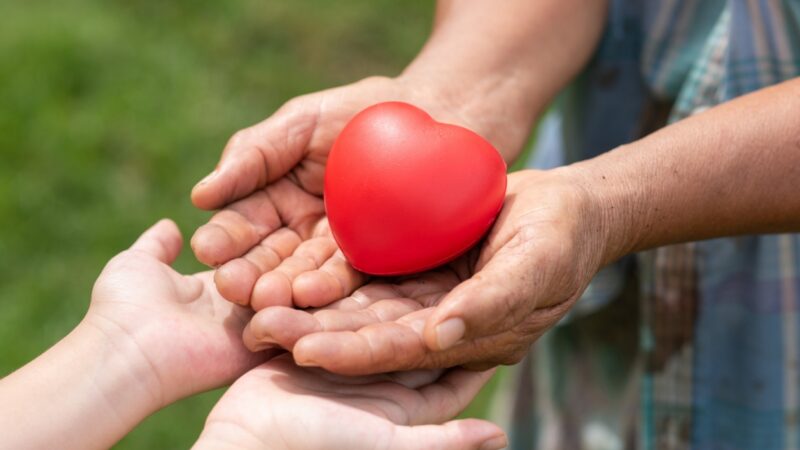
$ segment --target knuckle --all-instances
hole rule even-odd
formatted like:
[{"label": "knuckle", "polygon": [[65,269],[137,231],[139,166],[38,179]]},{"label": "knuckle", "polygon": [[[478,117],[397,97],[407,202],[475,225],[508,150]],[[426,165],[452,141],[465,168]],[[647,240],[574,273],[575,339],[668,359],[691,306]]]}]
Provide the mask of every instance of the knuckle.
[{"label": "knuckle", "polygon": [[377,75],[373,75],[364,78],[359,81],[358,84],[366,85],[373,84],[377,85],[378,84],[391,83],[392,79],[389,77]]},{"label": "knuckle", "polygon": [[249,128],[245,128],[237,131],[228,139],[227,147],[231,149],[235,149],[240,148],[245,146],[248,140],[251,133]]},{"label": "knuckle", "polygon": [[517,364],[523,360],[527,356],[528,352],[527,346],[524,348],[515,350],[508,354],[503,357],[500,364],[507,365],[513,365]]},{"label": "knuckle", "polygon": [[279,110],[283,113],[288,113],[297,111],[302,110],[307,101],[307,96],[298,96],[290,99],[283,104]]},{"label": "knuckle", "polygon": [[514,237],[509,243],[510,246],[518,248],[529,248],[533,242],[541,238],[541,229],[533,224],[524,222],[517,225]]},{"label": "knuckle", "polygon": [[[311,122],[316,117],[319,110],[320,99],[319,94],[310,94],[292,98],[283,104],[278,110],[273,117],[281,123],[285,124]],[[287,137],[293,133],[287,131]]]},{"label": "knuckle", "polygon": [[107,264],[105,270],[109,270],[117,272],[128,271],[135,271],[140,269],[140,262],[142,257],[148,255],[140,249],[128,249],[114,256]]},{"label": "knuckle", "polygon": [[512,366],[518,364],[522,359],[521,357],[517,357],[514,355],[508,355],[499,359],[497,365]]},{"label": "knuckle", "polygon": [[514,332],[518,335],[520,340],[526,343],[526,346],[532,343],[561,318],[561,315],[555,314],[550,308],[543,310],[538,310],[531,314],[515,328]]}]

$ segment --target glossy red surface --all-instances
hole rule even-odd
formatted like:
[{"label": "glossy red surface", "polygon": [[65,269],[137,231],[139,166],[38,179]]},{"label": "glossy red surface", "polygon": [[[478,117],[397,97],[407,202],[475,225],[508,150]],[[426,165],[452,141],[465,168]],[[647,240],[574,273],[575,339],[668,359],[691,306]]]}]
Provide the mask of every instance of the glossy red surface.
[{"label": "glossy red surface", "polygon": [[359,113],[346,125],[334,144],[327,163],[324,193],[326,210],[335,239],[350,263],[358,270],[375,275],[394,275],[414,273],[438,266],[455,258],[477,243],[493,222],[502,206],[506,187],[506,165],[497,150],[479,135],[463,127],[436,122],[424,111],[406,103],[390,102],[374,105]]}]

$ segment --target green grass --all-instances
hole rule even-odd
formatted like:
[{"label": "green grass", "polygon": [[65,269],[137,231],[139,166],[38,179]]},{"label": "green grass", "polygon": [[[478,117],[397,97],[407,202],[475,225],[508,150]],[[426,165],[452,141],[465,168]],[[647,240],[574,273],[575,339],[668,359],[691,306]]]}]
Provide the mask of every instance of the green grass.
[{"label": "green grass", "polygon": [[[161,217],[175,218],[187,236],[207,219],[207,214],[194,209],[187,200],[191,186],[213,167],[227,138],[238,129],[260,120],[293,96],[377,74],[391,75],[398,72],[420,47],[431,24],[432,2],[422,0],[262,1],[173,0],[168,2],[136,0],[7,0],[0,4],[0,128],[0,374],[7,374],[46,349],[75,326],[85,312],[92,283],[107,259],[130,244],[137,234]],[[118,446],[123,449],[188,447],[221,390],[181,402],[151,417]],[[176,265],[185,272],[201,269],[189,251],[184,253]],[[474,416],[485,413],[487,394],[468,412]]]}]

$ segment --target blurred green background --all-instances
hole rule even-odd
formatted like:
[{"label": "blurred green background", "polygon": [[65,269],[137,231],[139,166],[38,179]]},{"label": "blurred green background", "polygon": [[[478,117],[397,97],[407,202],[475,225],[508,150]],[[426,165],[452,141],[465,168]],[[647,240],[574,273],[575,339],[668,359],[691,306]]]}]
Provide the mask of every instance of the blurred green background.
[{"label": "blurred green background", "polygon": [[[376,74],[396,75],[422,45],[431,23],[434,2],[423,0],[340,0],[264,1],[173,0],[166,2],[135,0],[5,0],[0,4],[0,124],[0,375],[7,374],[45,350],[78,323],[87,306],[92,283],[107,259],[129,245],[139,233],[162,216],[176,219],[187,237],[209,217],[191,206],[188,195],[193,184],[212,169],[229,135],[264,118],[291,97]],[[124,449],[188,448],[200,429],[205,416],[221,390],[180,402],[153,416],[117,446]],[[202,269],[187,250],[176,264],[182,272]],[[484,392],[466,414],[484,416],[490,392]]]}]

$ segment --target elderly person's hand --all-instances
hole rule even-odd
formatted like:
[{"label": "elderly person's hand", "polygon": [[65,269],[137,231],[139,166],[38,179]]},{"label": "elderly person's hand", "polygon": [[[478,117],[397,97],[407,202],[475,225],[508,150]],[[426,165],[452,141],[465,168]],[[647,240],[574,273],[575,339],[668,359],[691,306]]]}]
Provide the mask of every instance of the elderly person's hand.
[{"label": "elderly person's hand", "polygon": [[304,286],[291,286],[295,276],[305,271],[321,268],[331,276],[356,280],[356,286],[365,279],[346,264],[330,236],[322,199],[323,181],[328,152],[338,134],[352,116],[372,104],[390,100],[408,101],[424,108],[438,119],[479,128],[451,106],[451,100],[429,90],[426,83],[405,76],[397,79],[374,77],[346,86],[292,99],[267,120],[237,133],[228,143],[217,169],[193,189],[192,200],[198,207],[206,209],[222,208],[208,223],[197,230],[192,240],[192,246],[199,260],[218,269],[214,277],[221,295],[234,302],[259,308],[267,304],[293,305],[293,290],[303,302]]},{"label": "elderly person's hand", "polygon": [[[303,310],[274,306],[260,310],[245,330],[245,344],[254,351],[278,344],[291,351],[300,365],[317,366],[339,373],[361,374],[429,367],[446,367],[465,364],[477,368],[517,362],[525,355],[531,343],[564,315],[605,261],[603,217],[588,193],[564,171],[528,171],[510,175],[505,206],[481,248],[442,268],[408,278],[375,281],[357,290],[348,297],[318,310]],[[311,271],[299,278],[310,285],[326,277]],[[332,298],[321,288],[312,303],[324,303]],[[352,285],[355,280],[343,278],[343,285]]]},{"label": "elderly person's hand", "polygon": [[477,373],[456,369],[442,375],[440,371],[424,371],[357,378],[337,376],[318,369],[298,368],[286,354],[274,359],[252,370],[236,381],[220,400],[210,414],[195,449],[235,448],[240,449],[432,449],[469,449],[492,450],[505,447],[507,442],[502,430],[489,422],[473,419],[448,421],[466,406],[490,377],[492,372]]},{"label": "elderly person's hand", "polygon": [[[461,2],[438,0],[433,33],[416,59],[397,78],[371,77],[357,83],[295,98],[261,123],[239,132],[230,140],[215,171],[195,187],[191,199],[201,209],[222,209],[192,238],[192,246],[199,260],[218,269],[214,279],[222,296],[241,305],[251,304],[257,309],[270,304],[312,306],[320,288],[329,290],[325,298],[341,297],[366,280],[351,270],[333,244],[325,221],[322,198],[323,178],[328,152],[346,122],[364,108],[383,101],[405,101],[425,110],[436,120],[468,127],[491,142],[509,163],[518,157],[535,120],[552,98],[587,61],[604,25],[606,2],[506,0],[499,11],[491,2]],[[297,274],[322,267],[327,281],[294,285]],[[338,280],[353,280],[352,284],[340,285]]]},{"label": "elderly person's hand", "polygon": [[[743,97],[671,125],[645,138],[584,162],[548,172],[522,172],[510,176],[506,204],[474,263],[467,259],[434,273],[385,285],[367,285],[348,298],[313,313],[269,307],[257,313],[244,333],[247,347],[275,343],[292,349],[299,364],[321,366],[337,372],[360,373],[467,364],[478,367],[518,361],[535,338],[556,322],[580,295],[593,275],[605,264],[628,253],[674,243],[745,234],[786,232],[800,230],[800,198],[797,194],[800,160],[797,137],[800,126],[800,80],[793,80]],[[289,315],[299,325],[290,332],[277,326],[276,318]]]}]

